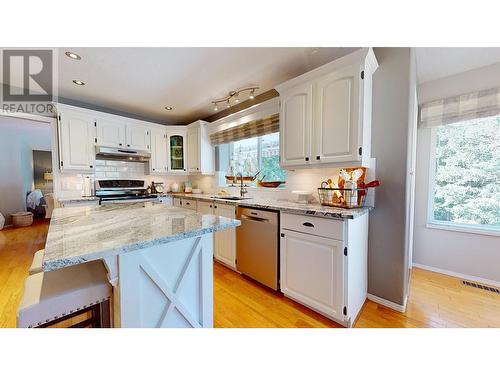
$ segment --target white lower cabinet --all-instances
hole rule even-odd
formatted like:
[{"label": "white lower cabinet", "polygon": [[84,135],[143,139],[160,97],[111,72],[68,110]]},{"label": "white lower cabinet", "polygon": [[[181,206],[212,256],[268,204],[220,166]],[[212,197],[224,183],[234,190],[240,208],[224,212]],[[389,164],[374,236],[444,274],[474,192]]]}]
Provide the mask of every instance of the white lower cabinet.
[{"label": "white lower cabinet", "polygon": [[197,212],[203,214],[214,214],[214,209],[215,203],[213,202],[198,201],[197,204]]},{"label": "white lower cabinet", "polygon": [[348,327],[353,325],[367,297],[367,258],[368,236],[368,213],[354,219],[340,220],[282,213],[281,217],[280,240],[280,283],[281,291],[287,296]]},{"label": "white lower cabinet", "polygon": [[344,257],[342,241],[286,230],[282,230],[281,245],[281,291],[288,296],[313,308],[337,320],[343,320],[344,296]]},{"label": "white lower cabinet", "polygon": [[181,203],[182,207],[188,209],[196,211],[197,209],[197,201],[193,199],[182,198],[181,201]]},{"label": "white lower cabinet", "polygon": [[175,197],[173,199],[173,206],[178,207],[182,207],[182,205],[181,198]]},{"label": "white lower cabinet", "polygon": [[[232,268],[236,268],[236,229],[234,228],[215,233],[215,238],[214,255],[215,259],[227,265]],[[217,216],[221,216],[233,219],[235,219],[236,213],[235,206],[216,202],[214,205],[214,214]]]}]

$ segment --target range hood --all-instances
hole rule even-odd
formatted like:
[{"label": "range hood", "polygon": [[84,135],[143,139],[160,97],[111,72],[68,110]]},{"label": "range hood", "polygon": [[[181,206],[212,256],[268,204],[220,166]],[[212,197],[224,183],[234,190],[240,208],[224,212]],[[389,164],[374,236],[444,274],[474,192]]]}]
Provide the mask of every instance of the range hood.
[{"label": "range hood", "polygon": [[101,146],[96,146],[96,160],[115,160],[124,161],[143,162],[147,162],[150,160],[151,154],[149,151],[130,149],[131,148],[121,148]]}]

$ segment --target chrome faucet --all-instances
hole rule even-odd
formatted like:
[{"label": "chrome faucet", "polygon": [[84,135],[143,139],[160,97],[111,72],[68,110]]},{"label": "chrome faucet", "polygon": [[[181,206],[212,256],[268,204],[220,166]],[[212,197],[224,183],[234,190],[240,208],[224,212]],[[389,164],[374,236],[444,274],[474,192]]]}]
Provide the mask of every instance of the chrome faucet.
[{"label": "chrome faucet", "polygon": [[244,186],[243,180],[243,176],[241,172],[237,174],[236,174],[234,179],[233,182],[234,184],[237,180],[238,175],[240,178],[240,197],[243,198],[246,193],[248,193],[247,189]]}]

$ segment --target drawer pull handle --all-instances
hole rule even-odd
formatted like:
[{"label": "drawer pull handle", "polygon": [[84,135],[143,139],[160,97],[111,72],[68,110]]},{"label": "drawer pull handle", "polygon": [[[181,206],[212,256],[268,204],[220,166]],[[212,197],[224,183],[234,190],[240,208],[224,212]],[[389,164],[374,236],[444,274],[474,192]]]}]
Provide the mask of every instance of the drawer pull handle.
[{"label": "drawer pull handle", "polygon": [[304,221],[303,226],[310,227],[314,227],[314,224],[313,224],[309,222],[305,222]]}]

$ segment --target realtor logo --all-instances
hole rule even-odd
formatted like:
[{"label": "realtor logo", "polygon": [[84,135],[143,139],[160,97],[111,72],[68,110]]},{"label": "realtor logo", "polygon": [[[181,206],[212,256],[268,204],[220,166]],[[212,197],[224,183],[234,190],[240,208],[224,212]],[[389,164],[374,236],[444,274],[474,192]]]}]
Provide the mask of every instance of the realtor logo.
[{"label": "realtor logo", "polygon": [[47,114],[53,107],[52,102],[56,99],[55,88],[57,87],[55,69],[55,50],[51,49],[1,49],[1,81],[2,85],[1,96],[1,107],[4,111],[36,113],[39,114]]}]

